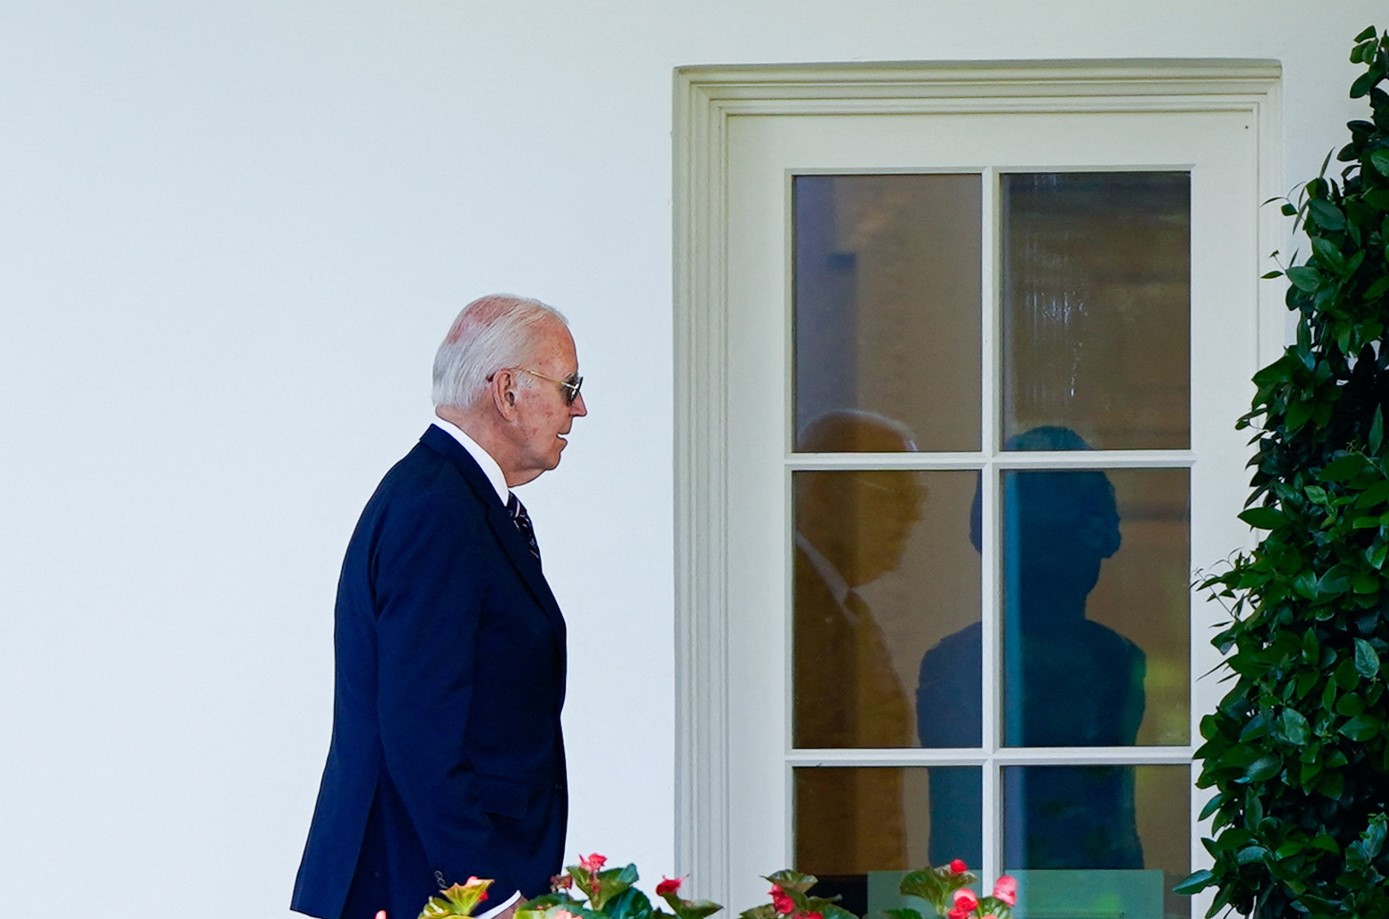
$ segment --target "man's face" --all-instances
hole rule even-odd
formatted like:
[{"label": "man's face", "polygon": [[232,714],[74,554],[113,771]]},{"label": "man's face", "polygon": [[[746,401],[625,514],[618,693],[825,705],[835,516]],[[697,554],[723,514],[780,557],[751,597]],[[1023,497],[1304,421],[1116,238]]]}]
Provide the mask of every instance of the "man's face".
[{"label": "man's face", "polygon": [[578,363],[574,342],[568,330],[558,323],[550,323],[536,339],[527,361],[521,366],[552,380],[525,374],[531,378],[515,388],[517,413],[515,427],[518,481],[510,484],[522,484],[557,466],[574,418],[586,415],[587,411],[582,393],[569,404],[567,389],[553,380],[571,381],[577,377]]}]

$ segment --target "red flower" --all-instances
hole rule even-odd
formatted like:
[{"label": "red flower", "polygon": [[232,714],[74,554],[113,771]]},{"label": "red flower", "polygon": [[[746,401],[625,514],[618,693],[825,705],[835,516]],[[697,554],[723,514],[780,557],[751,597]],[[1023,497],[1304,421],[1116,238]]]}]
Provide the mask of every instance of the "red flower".
[{"label": "red flower", "polygon": [[656,887],[655,893],[660,896],[665,896],[669,894],[674,894],[678,892],[682,882],[682,878],[668,878],[664,876],[662,880]]},{"label": "red flower", "polygon": [[951,871],[956,874],[964,873],[967,869],[966,863],[960,859],[955,859],[950,862],[949,866]]},{"label": "red flower", "polygon": [[792,914],[795,910],[795,904],[793,899],[777,884],[773,884],[770,892],[772,899],[773,906],[779,914]]},{"label": "red flower", "polygon": [[595,873],[602,869],[606,862],[606,856],[596,853],[594,853],[586,857],[580,855],[580,866],[585,870],[591,873]]},{"label": "red flower", "polygon": [[950,910],[947,914],[947,919],[966,919],[969,911],[958,905]]},{"label": "red flower", "polygon": [[1017,892],[1017,882],[1012,876],[1004,875],[998,878],[993,890],[993,896],[1009,906],[1016,906]]},{"label": "red flower", "polygon": [[960,889],[953,892],[954,906],[957,909],[962,909],[966,915],[979,906],[979,901],[974,893],[966,889]]},{"label": "red flower", "polygon": [[800,914],[799,919],[823,919],[823,915],[819,912],[811,911]]}]

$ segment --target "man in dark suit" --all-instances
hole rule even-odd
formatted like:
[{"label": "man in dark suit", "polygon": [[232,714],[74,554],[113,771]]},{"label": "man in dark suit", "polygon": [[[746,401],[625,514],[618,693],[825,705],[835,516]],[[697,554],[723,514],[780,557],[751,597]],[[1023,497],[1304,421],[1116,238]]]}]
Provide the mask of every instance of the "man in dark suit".
[{"label": "man in dark suit", "polygon": [[[912,746],[912,714],[905,690],[897,676],[882,625],[857,590],[898,569],[926,496],[916,472],[862,469],[852,471],[799,470],[794,477],[796,548],[794,560],[793,742],[797,748],[888,749]],[[796,822],[795,868],[819,876],[826,892],[843,896],[842,905],[854,912],[867,913],[867,872],[908,869],[901,769],[850,767],[797,770],[797,810],[811,817]],[[796,450],[801,453],[879,453],[916,451],[913,434],[897,421],[862,410],[834,410],[816,418],[800,433]]]},{"label": "man in dark suit", "polygon": [[335,696],[332,738],[314,817],[293,894],[292,909],[324,919],[372,919],[381,908],[393,919],[413,919],[437,889],[473,876],[493,878],[493,904],[512,910],[515,896],[538,896],[561,867],[567,816],[567,787],[560,717],[565,685],[565,625],[544,577],[528,515],[510,491],[558,465],[573,419],[586,414],[573,339],[559,313],[537,301],[496,294],[473,302],[461,311],[437,353],[434,370],[435,420],[412,450],[389,471],[364,509],[346,552],[338,589],[335,618]]}]

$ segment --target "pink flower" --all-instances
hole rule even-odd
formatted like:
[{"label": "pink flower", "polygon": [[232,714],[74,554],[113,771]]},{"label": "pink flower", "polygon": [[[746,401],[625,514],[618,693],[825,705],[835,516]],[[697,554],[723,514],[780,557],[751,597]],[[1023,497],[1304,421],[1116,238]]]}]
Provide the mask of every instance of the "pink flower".
[{"label": "pink flower", "polygon": [[606,862],[606,856],[596,853],[594,853],[586,857],[580,855],[580,866],[585,870],[591,873],[595,873],[602,869]]},{"label": "pink flower", "polygon": [[794,912],[795,908],[794,900],[777,884],[773,884],[770,892],[772,899],[773,906],[779,914],[789,914]]},{"label": "pink flower", "polygon": [[949,866],[951,871],[956,874],[964,873],[967,869],[966,863],[960,859],[955,859],[950,862]]},{"label": "pink flower", "polygon": [[947,914],[947,919],[965,919],[970,911],[956,904]]},{"label": "pink flower", "polygon": [[553,915],[553,919],[577,919],[572,912],[562,909],[558,909]]},{"label": "pink flower", "polygon": [[800,914],[799,919],[823,919],[822,913],[813,911]]},{"label": "pink flower", "polygon": [[678,892],[682,883],[682,878],[668,878],[663,876],[662,881],[656,886],[655,893],[660,896],[665,896],[669,894],[674,894]]},{"label": "pink flower", "polygon": [[953,892],[954,906],[957,909],[962,909],[966,914],[972,911],[979,906],[979,901],[974,893],[966,889],[960,889]]},{"label": "pink flower", "polygon": [[1017,884],[1016,879],[1008,875],[998,877],[993,890],[993,896],[1007,905],[1012,906],[1016,905],[1017,893]]}]

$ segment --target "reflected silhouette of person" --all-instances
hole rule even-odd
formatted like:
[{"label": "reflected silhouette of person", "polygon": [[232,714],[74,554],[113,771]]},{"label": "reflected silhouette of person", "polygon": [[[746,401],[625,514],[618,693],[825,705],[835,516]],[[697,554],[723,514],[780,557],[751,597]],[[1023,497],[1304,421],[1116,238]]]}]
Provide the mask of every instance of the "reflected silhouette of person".
[{"label": "reflected silhouette of person", "polygon": [[[911,713],[907,694],[893,667],[881,626],[856,589],[898,568],[925,495],[915,472],[896,471],[798,471],[794,480],[796,547],[794,563],[793,716],[794,745],[799,748],[901,748],[913,745]],[[801,803],[812,811],[796,827],[796,864],[801,870],[826,875],[855,875],[871,870],[907,867],[900,769],[828,768],[812,777],[815,800]],[[861,411],[841,410],[820,415],[806,426],[796,444],[799,452],[901,452],[917,450],[911,431],[889,418]]]},{"label": "reflected silhouette of person", "polygon": [[[1099,577],[1101,564],[1120,547],[1119,519],[1112,482],[1099,470],[1006,471],[1002,504],[1004,584],[1002,723],[1005,747],[1132,746],[1145,709],[1146,656],[1130,639],[1086,617],[1086,602]],[[1142,846],[1137,831],[1132,766],[1029,766],[1004,769],[1005,865],[1010,868],[1142,868]],[[917,696],[918,735],[923,747],[976,747],[982,745],[981,625],[976,622],[936,644],[922,659]],[[980,814],[978,774],[937,768],[931,774],[932,831],[930,848],[933,864],[960,855],[945,848],[961,838],[978,839]],[[1065,427],[1045,426],[1009,438],[1006,450],[1089,450],[1082,437]],[[977,550],[981,544],[980,495],[976,490],[970,521],[971,539]]]}]

